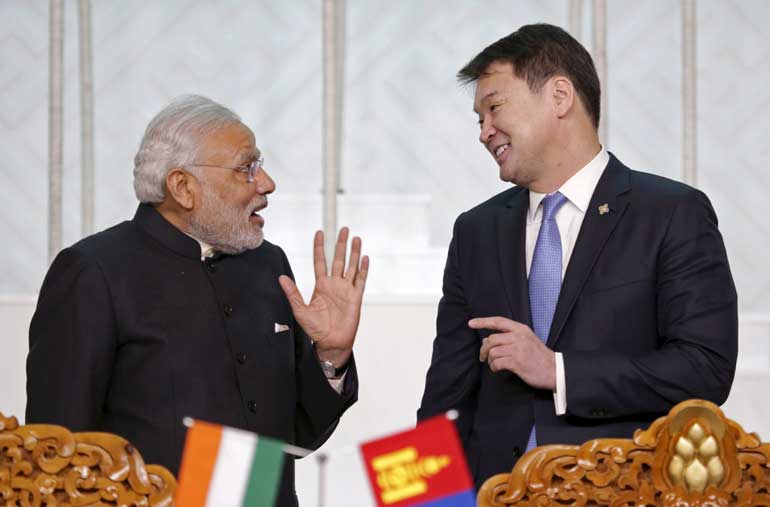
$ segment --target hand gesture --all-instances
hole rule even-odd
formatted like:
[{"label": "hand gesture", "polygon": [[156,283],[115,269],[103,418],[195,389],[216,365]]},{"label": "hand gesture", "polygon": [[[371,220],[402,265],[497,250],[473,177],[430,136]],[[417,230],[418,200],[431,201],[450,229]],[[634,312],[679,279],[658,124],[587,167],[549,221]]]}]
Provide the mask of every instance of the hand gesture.
[{"label": "hand gesture", "polygon": [[279,276],[279,283],[291,306],[295,319],[313,341],[319,358],[332,362],[336,367],[346,363],[350,355],[359,323],[362,300],[369,266],[369,256],[360,257],[362,241],[359,237],[353,237],[349,261],[345,270],[345,262],[349,230],[344,226],[340,231],[335,248],[330,277],[327,270],[324,248],[324,236],[322,231],[317,231],[314,238],[313,249],[315,280],[315,287],[309,303],[306,304],[295,283],[286,275]]},{"label": "hand gesture", "polygon": [[479,355],[480,361],[488,363],[491,370],[495,372],[505,369],[516,374],[529,385],[536,388],[556,390],[556,370],[555,353],[544,344],[528,326],[512,320],[501,317],[474,318],[467,324],[473,329],[488,329],[501,332],[490,335],[483,340]]}]

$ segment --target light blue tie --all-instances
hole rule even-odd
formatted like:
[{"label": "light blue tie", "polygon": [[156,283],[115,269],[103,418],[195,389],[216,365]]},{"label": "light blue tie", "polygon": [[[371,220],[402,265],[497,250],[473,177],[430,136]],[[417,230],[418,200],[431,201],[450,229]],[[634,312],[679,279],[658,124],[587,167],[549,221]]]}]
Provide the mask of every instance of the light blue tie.
[{"label": "light blue tie", "polygon": [[[533,255],[528,282],[529,288],[529,299],[534,333],[540,338],[543,343],[547,341],[560,292],[562,278],[562,251],[560,234],[555,220],[555,216],[559,209],[567,200],[565,196],[557,192],[547,196],[542,200],[543,216]],[[537,446],[536,430],[534,424],[528,440],[526,451]]]}]

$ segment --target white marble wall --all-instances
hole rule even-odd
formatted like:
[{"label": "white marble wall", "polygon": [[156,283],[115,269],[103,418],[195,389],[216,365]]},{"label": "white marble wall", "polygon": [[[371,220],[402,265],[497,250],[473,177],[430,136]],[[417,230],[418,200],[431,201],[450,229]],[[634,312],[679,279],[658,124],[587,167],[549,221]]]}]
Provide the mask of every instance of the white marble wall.
[{"label": "white marble wall", "polygon": [[[438,295],[443,256],[456,215],[503,188],[491,159],[478,144],[470,92],[457,86],[453,74],[481,48],[526,22],[543,21],[566,25],[568,0],[530,1],[487,0],[483,2],[362,0],[348,3],[342,186],[354,205],[351,216],[362,216],[357,231],[379,245],[384,240],[409,253],[397,256],[394,248],[376,249],[371,295],[391,297]],[[320,226],[320,169],[321,53],[320,0],[278,2],[179,0],[160,2],[130,0],[93,3],[96,134],[96,224],[99,229],[131,217],[135,204],[131,183],[132,158],[147,120],[170,98],[186,92],[204,93],[233,107],[253,129],[279,187],[267,212],[267,237],[286,246],[291,258],[306,255],[309,239],[282,225],[300,220],[310,229]],[[770,173],[767,169],[770,91],[764,84],[770,76],[770,40],[762,30],[770,21],[770,3],[762,0],[700,0],[698,8],[698,184],[710,195],[719,214],[739,291],[742,311],[770,314],[770,270],[763,254],[770,245],[770,230],[763,211]],[[47,4],[46,0],[8,0],[0,3],[0,194],[6,212],[0,216],[0,237],[14,247],[0,249],[0,293],[35,293],[46,269]],[[679,179],[681,172],[681,22],[678,1],[639,2],[616,0],[609,3],[608,96],[609,148],[632,167]],[[64,243],[79,240],[79,172],[76,2],[65,2],[65,122]],[[411,218],[413,199],[425,197],[425,238],[407,245],[396,235],[382,235],[387,226]],[[584,3],[583,37],[590,49],[590,1]],[[422,278],[411,275],[419,263],[439,265]],[[368,203],[393,201],[388,213]]]}]

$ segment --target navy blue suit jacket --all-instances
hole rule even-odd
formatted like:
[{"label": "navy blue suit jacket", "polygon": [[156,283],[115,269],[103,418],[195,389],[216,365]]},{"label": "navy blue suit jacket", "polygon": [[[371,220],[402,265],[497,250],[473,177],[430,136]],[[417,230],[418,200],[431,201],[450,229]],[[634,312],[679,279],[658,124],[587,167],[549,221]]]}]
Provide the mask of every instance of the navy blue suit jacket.
[{"label": "navy blue suit jacket", "polygon": [[[456,222],[444,274],[443,295],[438,307],[437,332],[418,420],[455,408],[461,413],[457,423],[477,487],[493,474],[509,471],[524,450],[532,424],[536,422],[538,442],[574,444],[598,437],[631,437],[635,428],[643,427],[682,400],[695,397],[722,403],[727,398],[734,374],[737,352],[737,298],[716,216],[705,194],[679,182],[631,170],[612,155],[590,202],[564,278],[547,345],[564,356],[568,413],[556,417],[552,392],[532,388],[510,371],[494,373],[478,359],[481,340],[492,332],[470,330],[468,320],[478,317],[502,316],[531,326],[525,258],[525,232],[530,193],[523,187],[511,188],[459,216]],[[606,203],[611,211],[600,215],[598,208]]]}]

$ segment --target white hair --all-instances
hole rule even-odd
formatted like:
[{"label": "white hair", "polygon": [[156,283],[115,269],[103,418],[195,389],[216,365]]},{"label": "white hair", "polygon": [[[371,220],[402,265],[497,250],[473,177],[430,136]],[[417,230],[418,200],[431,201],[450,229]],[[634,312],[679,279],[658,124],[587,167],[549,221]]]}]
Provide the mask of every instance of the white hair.
[{"label": "white hair", "polygon": [[134,188],[138,200],[143,203],[161,203],[165,196],[165,179],[169,170],[176,167],[181,167],[194,162],[197,155],[198,143],[201,137],[234,122],[240,122],[240,117],[228,108],[206,97],[195,95],[185,95],[176,98],[156,115],[150,122],[147,127],[134,160]]}]

